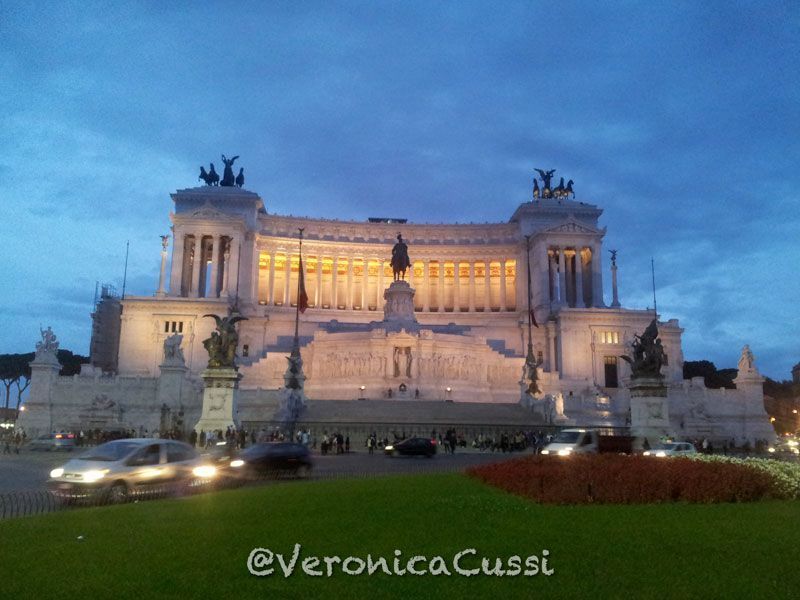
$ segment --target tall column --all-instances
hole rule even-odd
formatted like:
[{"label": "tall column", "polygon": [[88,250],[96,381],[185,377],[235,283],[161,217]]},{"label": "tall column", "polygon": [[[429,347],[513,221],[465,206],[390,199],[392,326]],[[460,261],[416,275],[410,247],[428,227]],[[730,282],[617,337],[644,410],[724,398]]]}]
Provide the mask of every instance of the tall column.
[{"label": "tall column", "polygon": [[218,297],[219,291],[217,287],[217,276],[219,269],[218,259],[220,243],[219,244],[220,236],[214,234],[211,238],[210,248],[211,268],[209,280],[206,284],[209,299]]},{"label": "tall column", "polygon": [[440,313],[444,312],[445,308],[445,294],[444,261],[439,258],[438,265],[438,312]]},{"label": "tall column", "polygon": [[565,252],[563,247],[558,247],[558,263],[559,271],[558,269],[559,287],[559,304],[563,306],[567,306],[566,284],[565,261]]},{"label": "tall column", "polygon": [[506,260],[501,258],[500,265],[500,311],[507,311],[507,302],[506,279]]},{"label": "tall column", "polygon": [[533,258],[534,259],[539,270],[539,304],[549,305],[550,300],[549,269],[549,258],[546,245],[538,246]]},{"label": "tall column", "polygon": [[232,256],[230,247],[226,247],[224,252],[222,265],[223,269],[222,276],[223,277],[222,286],[220,293],[220,298],[227,298],[229,295],[230,271],[231,259]]},{"label": "tall column", "polygon": [[460,288],[460,275],[459,270],[460,263],[458,259],[454,259],[454,264],[453,299],[453,312],[460,312],[461,291]]},{"label": "tall column", "polygon": [[347,279],[346,307],[349,311],[353,309],[354,268],[353,261],[353,255],[349,255],[347,258],[348,262]]},{"label": "tall column", "polygon": [[195,237],[192,255],[192,275],[190,297],[195,298],[199,297],[200,266],[203,261],[203,251],[202,242],[203,238],[201,234],[196,234]]},{"label": "tall column", "polygon": [[283,306],[287,307],[290,306],[290,294],[291,286],[290,288],[291,270],[291,256],[287,250],[286,256],[285,267],[285,275],[283,295]]},{"label": "tall column", "polygon": [[[249,244],[250,265],[251,271],[248,298],[252,300],[256,305],[262,302],[260,295],[261,284],[260,253],[254,235],[252,244]],[[267,298],[263,298],[263,302],[267,302]],[[267,289],[267,294],[269,293]]]},{"label": "tall column", "polygon": [[315,308],[322,308],[322,278],[323,258],[321,254],[317,252],[316,261],[316,285],[314,302],[315,304]]},{"label": "tall column", "polygon": [[185,235],[176,236],[173,232],[173,245],[172,260],[170,274],[170,281],[169,294],[173,296],[181,296],[181,285],[183,276],[185,239]]},{"label": "tall column", "polygon": [[484,262],[485,264],[484,277],[485,283],[484,306],[484,312],[491,312],[491,260],[487,258]]},{"label": "tall column", "polygon": [[338,279],[338,255],[333,257],[333,261],[331,279],[331,309],[338,309],[338,291],[337,287]]},{"label": "tall column", "polygon": [[162,236],[162,245],[161,258],[159,282],[156,295],[162,297],[166,295],[165,286],[166,265],[169,236]]},{"label": "tall column", "polygon": [[431,290],[429,269],[430,267],[430,261],[426,259],[423,262],[423,280],[424,284],[423,299],[423,306],[422,310],[425,312],[430,312],[430,300]]},{"label": "tall column", "polygon": [[274,305],[275,299],[275,280],[276,258],[276,252],[272,251],[270,255],[269,264],[268,297],[267,301],[268,305]]},{"label": "tall column", "polygon": [[230,259],[226,266],[226,274],[229,270],[229,275],[226,275],[227,281],[227,287],[228,295],[233,295],[237,297],[240,295],[240,271],[241,239],[239,235],[235,233],[230,240]]},{"label": "tall column", "polygon": [[383,295],[385,283],[384,279],[385,265],[385,261],[379,257],[378,262],[378,281],[376,297],[376,307],[380,310],[383,304]]},{"label": "tall column", "polygon": [[593,305],[596,307],[604,307],[602,276],[602,264],[601,247],[599,243],[592,246],[592,272],[593,294]]},{"label": "tall column", "polygon": [[580,246],[576,246],[575,263],[575,279],[576,301],[575,306],[578,308],[585,308],[583,289],[583,276],[582,253],[582,249]]},{"label": "tall column", "polygon": [[618,308],[621,306],[618,298],[617,275],[617,266],[615,261],[612,261],[611,271],[612,275],[612,301],[611,308]]},{"label": "tall column", "polygon": [[360,305],[362,310],[367,311],[369,302],[367,298],[368,290],[368,260],[365,255],[363,259],[362,268],[361,296]]},{"label": "tall column", "polygon": [[476,307],[475,304],[475,262],[472,258],[469,263],[469,312],[475,312]]}]

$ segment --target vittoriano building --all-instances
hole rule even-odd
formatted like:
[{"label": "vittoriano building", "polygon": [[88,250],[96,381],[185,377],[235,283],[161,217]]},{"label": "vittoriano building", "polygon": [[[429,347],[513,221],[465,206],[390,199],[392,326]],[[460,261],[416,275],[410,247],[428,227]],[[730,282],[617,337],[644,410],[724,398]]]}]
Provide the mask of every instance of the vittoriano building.
[{"label": "vittoriano building", "polygon": [[[631,354],[632,344],[654,319],[654,311],[623,308],[617,295],[617,262],[605,245],[600,206],[568,196],[537,197],[516,207],[506,222],[427,224],[365,214],[361,222],[275,214],[258,194],[238,187],[210,185],[173,192],[172,235],[163,238],[160,276],[152,296],[117,298],[108,293],[98,303],[93,322],[92,366],[65,382],[40,365],[39,385],[32,386],[28,425],[40,428],[123,425],[151,430],[179,420],[189,429],[198,421],[203,401],[202,374],[210,358],[202,342],[210,337],[216,322],[203,315],[239,313],[237,363],[240,378],[235,422],[258,427],[274,422],[295,331],[301,262],[299,233],[302,229],[302,274],[309,307],[299,316],[298,337],[308,402],[302,418],[308,424],[412,426],[445,425],[534,427],[561,423],[623,427],[631,423],[631,370],[621,356]],[[683,380],[682,330],[677,321],[658,316],[657,327],[667,362],[661,369],[668,404],[655,410],[675,435],[755,439],[773,434],[763,407],[761,378],[750,356],[741,366],[736,390],[708,390],[700,380]],[[411,265],[404,277],[410,289],[408,313],[399,318],[384,294],[394,279],[390,259],[399,233],[407,245]],[[529,306],[532,312],[530,341],[539,395],[526,395],[526,358],[529,341]],[[50,400],[46,418],[44,412],[43,385]]]}]

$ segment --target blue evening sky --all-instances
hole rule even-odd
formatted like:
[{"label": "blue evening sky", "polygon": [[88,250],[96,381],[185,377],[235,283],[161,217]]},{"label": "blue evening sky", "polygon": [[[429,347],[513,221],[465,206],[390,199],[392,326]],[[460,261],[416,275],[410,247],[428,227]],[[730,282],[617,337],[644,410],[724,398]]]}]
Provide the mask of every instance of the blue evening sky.
[{"label": "blue evening sky", "polygon": [[198,165],[219,160],[219,153],[240,154],[249,189],[261,194],[270,212],[363,220],[370,216],[399,216],[429,222],[505,221],[528,196],[534,167],[557,168],[556,176],[574,179],[578,199],[603,206],[607,248],[619,249],[620,296],[624,306],[651,306],[650,257],[654,256],[661,317],[681,320],[686,360],[708,358],[721,367],[735,367],[742,345],[749,342],[764,373],[781,380],[800,359],[800,320],[797,316],[800,251],[800,5],[795,1],[716,2],[428,2],[3,2],[0,11],[0,233],[4,248],[0,292],[0,352],[31,352],[42,326],[52,325],[66,349],[87,353],[95,281],[121,284],[126,240],[130,240],[128,292],[152,295],[157,283],[161,234],[169,232],[170,191],[197,185]]}]

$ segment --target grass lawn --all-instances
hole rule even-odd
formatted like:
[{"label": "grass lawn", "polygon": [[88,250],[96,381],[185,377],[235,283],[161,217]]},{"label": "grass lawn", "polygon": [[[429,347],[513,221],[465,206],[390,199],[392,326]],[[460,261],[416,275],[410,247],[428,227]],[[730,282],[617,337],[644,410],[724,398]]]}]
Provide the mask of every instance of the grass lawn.
[{"label": "grass lawn", "polygon": [[[771,502],[735,505],[543,506],[503,493],[455,473],[287,484],[235,490],[180,499],[74,511],[0,522],[0,591],[5,598],[99,597],[288,598],[489,598],[795,598],[800,592],[800,502]],[[451,564],[453,555],[466,548],[476,548],[480,557],[538,556],[546,548],[554,575],[528,577],[375,575],[347,576],[337,567],[333,577],[310,577],[302,572],[300,563],[306,556],[384,556],[391,561],[397,548],[407,560],[413,555],[444,556]],[[255,577],[248,572],[246,561],[254,546],[289,555],[298,541],[303,547],[294,575],[285,579],[275,558],[273,576]],[[469,556],[462,564],[469,569],[480,565],[480,560]]]}]

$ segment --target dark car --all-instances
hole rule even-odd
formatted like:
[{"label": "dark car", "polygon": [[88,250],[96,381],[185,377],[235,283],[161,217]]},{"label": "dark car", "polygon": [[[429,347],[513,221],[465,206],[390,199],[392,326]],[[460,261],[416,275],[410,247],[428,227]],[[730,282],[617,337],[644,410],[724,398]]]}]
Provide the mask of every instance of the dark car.
[{"label": "dark car", "polygon": [[418,437],[414,437],[392,444],[388,444],[384,449],[385,454],[392,456],[393,455],[425,456],[429,458],[433,456],[436,452],[436,442],[428,438]]},{"label": "dark car", "polygon": [[28,444],[28,449],[33,450],[54,451],[58,450],[71,451],[76,447],[75,433],[59,432],[61,433],[55,433],[43,435],[33,439]]},{"label": "dark car", "polygon": [[239,453],[238,457],[231,460],[229,472],[241,472],[243,477],[278,476],[287,474],[305,478],[311,471],[313,464],[308,448],[302,444],[287,442],[270,442],[268,443],[258,443],[251,446]]}]

